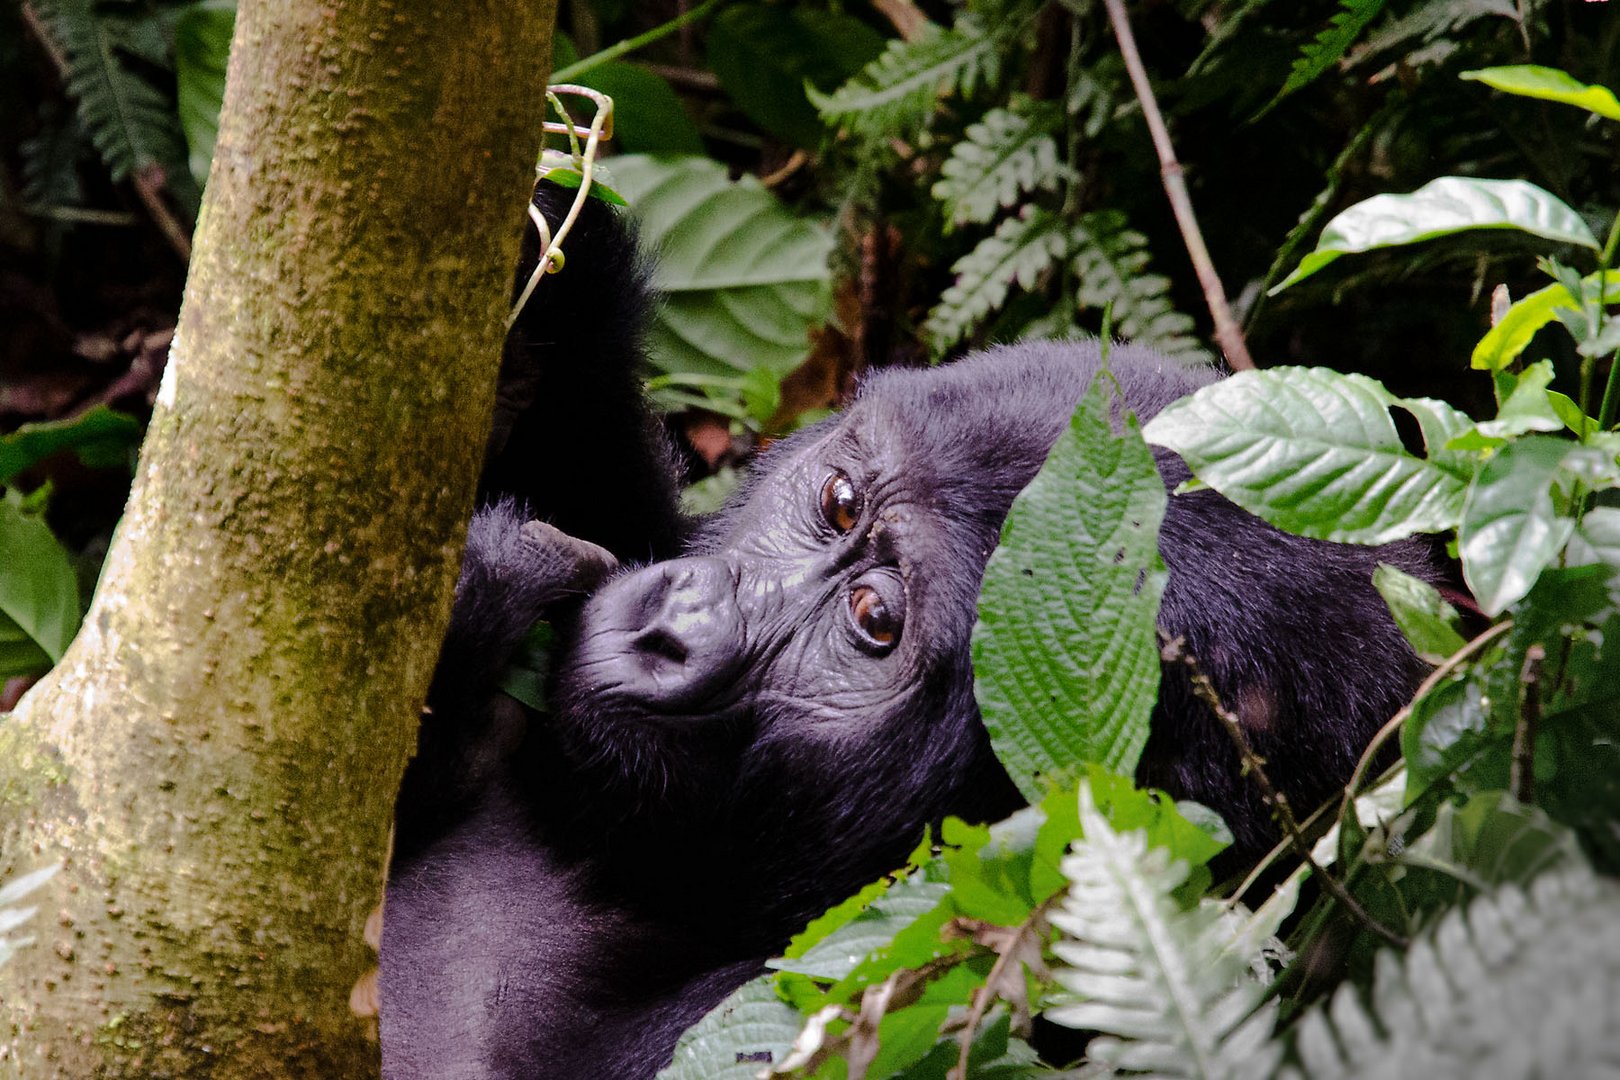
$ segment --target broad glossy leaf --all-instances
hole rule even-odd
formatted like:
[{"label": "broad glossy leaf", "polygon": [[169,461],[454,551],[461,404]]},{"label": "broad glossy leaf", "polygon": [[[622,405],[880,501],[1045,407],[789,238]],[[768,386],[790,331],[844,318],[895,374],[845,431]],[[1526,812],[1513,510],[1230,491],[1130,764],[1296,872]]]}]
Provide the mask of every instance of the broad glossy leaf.
[{"label": "broad glossy leaf", "polygon": [[1544,432],[1561,431],[1565,423],[1549,399],[1548,389],[1554,376],[1552,361],[1540,361],[1526,369],[1516,380],[1512,390],[1500,407],[1496,418],[1476,424],[1476,430],[1487,437],[1506,438],[1535,431]]},{"label": "broad glossy leaf", "polygon": [[1017,498],[985,574],[972,642],[976,695],[996,752],[1021,790],[1033,800],[1079,763],[1095,762],[1122,773],[1132,772],[1147,736],[1148,718],[1157,696],[1160,664],[1155,622],[1166,573],[1155,542],[1167,499],[1151,455],[1132,424],[1116,435],[1109,416],[1112,397],[1106,377],[1096,378],[1037,476]]},{"label": "broad glossy leaf", "polygon": [[1441,177],[1410,194],[1383,194],[1367,199],[1343,211],[1327,224],[1316,247],[1286,279],[1270,291],[1273,295],[1323,268],[1342,255],[1419,242],[1461,231],[1482,228],[1515,229],[1558,241],[1597,249],[1599,244],[1580,215],[1557,197],[1526,181]]},{"label": "broad glossy leaf", "polygon": [[25,424],[0,438],[0,485],[4,485],[23,470],[56,453],[72,451],[90,468],[110,468],[129,464],[132,450],[139,444],[143,427],[134,417],[102,405],[98,405],[70,419]]},{"label": "broad glossy leaf", "polygon": [[[67,553],[40,516],[25,514],[9,501],[0,500],[0,624],[8,624],[8,630],[0,630],[0,638],[18,638],[9,628],[15,627],[54,661],[59,660],[78,629],[80,619],[78,585]],[[9,651],[14,660],[22,649],[20,645]]]},{"label": "broad glossy leaf", "polygon": [[[1342,542],[1384,543],[1416,533],[1441,531],[1458,523],[1472,466],[1470,457],[1441,449],[1471,424],[1467,417],[1442,403],[1425,399],[1397,399],[1374,380],[1320,368],[1276,368],[1238,373],[1166,408],[1143,429],[1146,439],[1180,453],[1197,477],[1237,504],[1290,533]],[[1427,459],[1406,452],[1389,413],[1390,406],[1404,407],[1418,418],[1430,450]]]},{"label": "broad glossy leaf", "polygon": [[[1564,284],[1555,282],[1515,302],[1474,348],[1470,365],[1476,369],[1500,371],[1519,356],[1541,328],[1556,318],[1555,311],[1560,308],[1575,308],[1579,304]],[[1620,271],[1610,270],[1604,278],[1604,303],[1620,303]],[[1594,274],[1584,279],[1584,284],[1595,288],[1598,276]]]},{"label": "broad glossy leaf", "polygon": [[1529,436],[1513,441],[1486,462],[1468,492],[1459,529],[1459,549],[1465,579],[1484,613],[1495,616],[1526,593],[1568,540],[1574,528],[1573,520],[1560,514],[1554,498],[1554,484],[1577,444],[1544,436]]},{"label": "broad glossy leaf", "polygon": [[1620,120],[1620,101],[1608,88],[1582,83],[1562,70],[1536,65],[1514,65],[1472,70],[1459,73],[1461,79],[1480,81],[1496,89],[1516,95],[1554,101],[1575,106],[1611,120]]},{"label": "broad glossy leaf", "polygon": [[1465,641],[1454,627],[1459,615],[1433,586],[1387,564],[1379,564],[1373,575],[1373,582],[1390,609],[1397,625],[1415,650],[1421,655],[1436,660],[1451,656],[1465,645]]},{"label": "broad glossy leaf", "polygon": [[809,352],[809,331],[831,312],[828,259],[833,236],[824,222],[796,217],[752,176],[731,182],[724,165],[704,158],[625,155],[612,160],[613,186],[628,199],[648,245],[659,252],[653,284],[663,295],[652,333],[652,355],[661,370],[733,377],[762,367],[781,377],[796,367]]},{"label": "broad glossy leaf", "polygon": [[1434,825],[1402,851],[1398,861],[1444,872],[1482,890],[1506,883],[1526,883],[1542,872],[1585,862],[1573,832],[1537,807],[1524,804],[1504,791],[1474,793],[1461,806],[1448,802],[1440,806]]},{"label": "broad glossy leaf", "polygon": [[759,1073],[784,1060],[799,1032],[801,1021],[799,1012],[778,998],[773,988],[771,975],[764,975],[749,982],[732,994],[681,1037],[670,1065],[658,1073],[658,1080],[753,1080]]}]

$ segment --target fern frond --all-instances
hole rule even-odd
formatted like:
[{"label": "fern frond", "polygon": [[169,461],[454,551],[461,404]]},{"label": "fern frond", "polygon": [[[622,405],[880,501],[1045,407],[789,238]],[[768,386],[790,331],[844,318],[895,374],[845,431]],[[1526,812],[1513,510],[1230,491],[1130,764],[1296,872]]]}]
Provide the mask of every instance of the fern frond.
[{"label": "fern frond", "polygon": [[1072,883],[1069,896],[1051,920],[1066,936],[1052,950],[1067,965],[1054,973],[1057,980],[1076,1000],[1047,1009],[1046,1018],[1067,1026],[1098,1031],[1088,1047],[1088,1056],[1100,1065],[1167,1078],[1246,1078],[1267,1076],[1280,1053],[1271,1036],[1275,1008],[1259,1008],[1264,986],[1250,977],[1248,962],[1234,946],[1244,931],[1228,917],[1225,904],[1212,900],[1185,911],[1172,894],[1188,877],[1187,863],[1172,860],[1168,849],[1148,846],[1145,830],[1118,834],[1096,810],[1088,785],[1082,785],[1080,799],[1082,835],[1061,867]]},{"label": "fern frond", "polygon": [[156,56],[166,61],[166,47],[157,41],[154,16],[126,12],[118,4],[105,11],[92,0],[41,0],[35,6],[68,61],[66,91],[77,103],[80,118],[115,182],[123,179],[136,170],[157,163],[176,175],[184,174],[186,156],[174,104],[163,92],[130,68],[121,56],[127,52],[149,62]]},{"label": "fern frond", "polygon": [[946,289],[928,317],[924,329],[936,354],[944,352],[968,334],[978,323],[1003,305],[1014,282],[1026,289],[1034,288],[1043,273],[1067,254],[1068,238],[1059,218],[1034,206],[1023,214],[1004,220],[994,232],[952,265],[957,281]]},{"label": "fern frond", "polygon": [[941,177],[932,188],[932,195],[944,205],[947,219],[954,224],[989,222],[1000,209],[1015,206],[1021,197],[1037,191],[1055,189],[1064,178],[1068,168],[1059,161],[1057,144],[1052,134],[1060,117],[1055,107],[1035,105],[1020,109],[994,108],[967,129],[941,167]]},{"label": "fern frond", "polygon": [[1386,0],[1340,0],[1340,10],[1333,15],[1327,28],[1320,32],[1313,41],[1302,48],[1300,56],[1294,61],[1290,74],[1277,98],[1281,99],[1313,81],[1344,56],[1366,26],[1384,8]]},{"label": "fern frond", "polygon": [[1124,216],[1116,211],[1103,211],[1085,215],[1071,226],[1073,267],[1079,282],[1076,299],[1081,308],[1100,309],[1112,303],[1114,330],[1124,339],[1151,345],[1169,356],[1187,363],[1208,362],[1209,354],[1192,335],[1194,320],[1175,309],[1169,297],[1170,282],[1164,276],[1145,273],[1149,260],[1145,236],[1126,227]]},{"label": "fern frond", "polygon": [[[1371,35],[1355,58],[1358,62],[1368,60],[1415,39],[1425,44],[1439,44],[1436,39],[1453,37],[1468,24],[1486,16],[1517,20],[1520,14],[1513,0],[1427,0],[1388,23]],[[1404,63],[1411,64],[1415,53],[1423,50],[1409,50],[1402,58]],[[1452,48],[1458,47],[1456,41],[1447,41]]]},{"label": "fern frond", "polygon": [[1392,1080],[1462,1080],[1479,1077],[1599,1077],[1620,1073],[1620,884],[1596,876],[1583,864],[1540,875],[1526,891],[1515,885],[1504,886],[1446,914],[1402,956],[1388,950],[1378,955],[1369,1011],[1356,987],[1342,986],[1325,1006],[1317,1005],[1299,1023],[1293,1045],[1299,1061],[1278,1074],[1284,1080],[1377,1077]]},{"label": "fern frond", "polygon": [[879,56],[832,93],[823,95],[807,82],[805,91],[824,121],[870,139],[909,131],[925,122],[940,95],[968,90],[981,81],[994,79],[1000,68],[999,41],[995,35],[935,27],[913,41],[893,40]]}]

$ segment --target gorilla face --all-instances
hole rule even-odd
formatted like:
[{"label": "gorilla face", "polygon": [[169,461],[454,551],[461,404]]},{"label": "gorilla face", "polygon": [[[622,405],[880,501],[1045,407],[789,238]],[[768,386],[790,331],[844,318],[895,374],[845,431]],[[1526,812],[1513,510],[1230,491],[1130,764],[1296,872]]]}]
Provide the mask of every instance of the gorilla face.
[{"label": "gorilla face", "polygon": [[[892,373],[873,378],[844,415],[783,441],[756,466],[750,483],[682,558],[619,576],[586,602],[558,668],[556,712],[570,756],[597,769],[605,786],[684,821],[701,815],[733,852],[780,844],[780,833],[845,844],[855,879],[891,868],[927,822],[947,812],[1002,809],[1011,788],[983,778],[999,775],[973,701],[969,644],[982,572],[1015,494],[1031,479],[1067,419],[1088,375],[1078,366],[991,355],[942,370]],[[881,831],[871,828],[876,806],[884,806]]]}]

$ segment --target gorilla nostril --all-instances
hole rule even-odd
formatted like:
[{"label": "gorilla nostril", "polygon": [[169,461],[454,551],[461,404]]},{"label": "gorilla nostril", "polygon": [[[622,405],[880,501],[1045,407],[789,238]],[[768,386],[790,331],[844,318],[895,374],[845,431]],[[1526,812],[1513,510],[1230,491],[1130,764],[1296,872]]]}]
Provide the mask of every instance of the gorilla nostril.
[{"label": "gorilla nostril", "polygon": [[689,650],[678,638],[663,628],[653,628],[637,639],[635,645],[641,652],[658,656],[678,664],[684,664],[689,657]]}]

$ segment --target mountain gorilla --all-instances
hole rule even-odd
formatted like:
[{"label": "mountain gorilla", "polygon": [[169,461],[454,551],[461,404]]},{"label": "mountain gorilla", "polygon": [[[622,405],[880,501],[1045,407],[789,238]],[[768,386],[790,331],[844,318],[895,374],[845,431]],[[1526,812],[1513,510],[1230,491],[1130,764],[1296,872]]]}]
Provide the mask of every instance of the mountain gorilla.
[{"label": "mountain gorilla", "polygon": [[[994,819],[1019,805],[977,715],[968,645],[982,573],[1013,499],[1037,471],[1099,364],[1095,343],[1004,346],[938,369],[875,372],[846,411],[772,447],[724,511],[682,540],[669,455],[635,385],[647,287],[622,224],[595,202],[569,243],[567,269],[543,283],[510,346],[487,480],[492,501],[474,517],[449,632],[414,761],[401,794],[381,953],[381,1037],[387,1078],[646,1078],[669,1060],[677,1035],[746,979],[809,918],[900,863],[928,825],[948,814]],[[1343,783],[1369,734],[1402,704],[1421,671],[1369,581],[1378,559],[1424,573],[1418,551],[1335,546],[1286,536],[1206,491],[1172,497],[1159,543],[1170,572],[1160,623],[1186,641],[1297,805],[1311,807]],[[1140,778],[1220,810],[1249,854],[1267,844],[1274,832],[1224,733],[1187,688],[1184,669],[1168,668]],[[1122,345],[1108,359],[1130,406],[1144,417],[1218,376]],[[547,715],[534,714],[499,690],[504,664],[542,616],[556,629]],[[1157,455],[1167,486],[1187,478],[1179,459]],[[542,187],[542,205],[553,221],[568,196]]]}]

